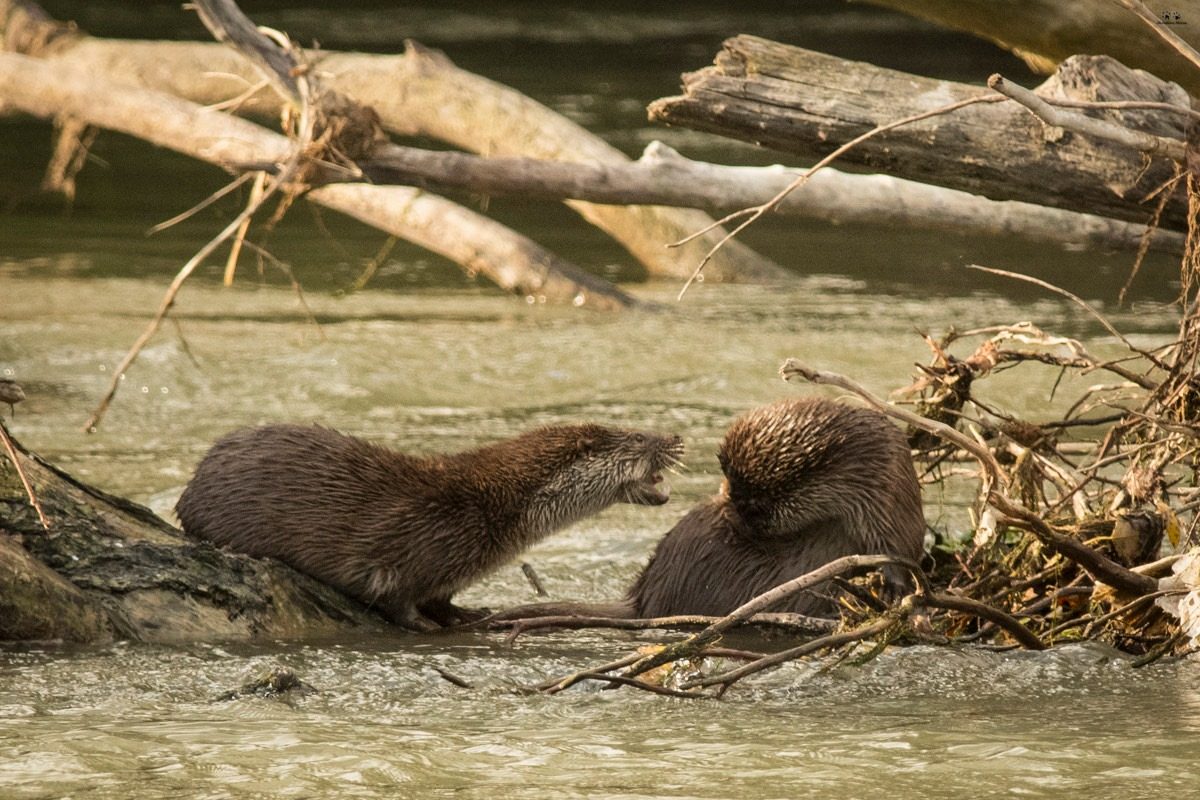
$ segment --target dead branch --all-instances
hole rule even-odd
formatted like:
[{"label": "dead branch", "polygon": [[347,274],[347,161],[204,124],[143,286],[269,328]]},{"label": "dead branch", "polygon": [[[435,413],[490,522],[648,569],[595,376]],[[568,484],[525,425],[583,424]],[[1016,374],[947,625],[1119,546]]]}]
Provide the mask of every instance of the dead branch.
[{"label": "dead branch", "polygon": [[694,655],[698,650],[719,638],[723,632],[747,619],[754,614],[801,591],[823,583],[835,576],[865,569],[872,569],[887,565],[895,565],[907,568],[915,575],[922,574],[919,566],[907,559],[881,555],[854,555],[837,559],[810,572],[781,584],[773,589],[752,599],[718,621],[688,638],[664,647],[660,652],[649,655],[636,662],[626,670],[626,675],[635,676],[666,663]]},{"label": "dead branch", "polygon": [[681,689],[704,688],[715,685],[722,685],[721,693],[728,689],[732,684],[750,675],[822,650],[831,650],[855,642],[869,639],[884,633],[898,623],[896,619],[884,617],[850,631],[835,633],[771,655],[729,671],[715,675],[686,681],[681,685]]},{"label": "dead branch", "polygon": [[989,504],[1008,517],[1008,522],[1029,530],[1048,546],[1077,562],[1098,578],[1115,587],[1138,594],[1145,594],[1157,590],[1156,581],[1131,571],[1083,544],[1054,530],[1034,512],[1009,498],[1005,491],[1008,482],[991,452],[973,439],[943,423],[928,419],[884,402],[855,382],[839,374],[814,370],[803,365],[795,359],[788,359],[780,369],[785,380],[801,378],[813,383],[838,386],[863,398],[874,408],[907,424],[938,436],[970,453],[978,459],[988,476],[983,492]]},{"label": "dead branch", "polygon": [[1080,114],[1059,110],[1029,90],[1003,78],[997,72],[988,78],[987,85],[992,89],[1024,106],[1047,125],[1102,139],[1152,155],[1162,155],[1181,162],[1184,158],[1184,145],[1182,141],[1153,135]]},{"label": "dead branch", "polygon": [[[579,629],[602,629],[635,630],[664,629],[676,630],[711,626],[725,618],[702,615],[681,615],[665,617],[624,619],[608,617],[577,615],[554,615],[548,616],[508,618],[495,620],[487,624],[490,629],[511,631],[504,644],[511,646],[522,634],[535,630],[550,628],[574,630]],[[788,613],[770,614],[755,614],[740,622],[742,626],[781,631],[795,635],[811,635],[831,631],[837,626],[835,621]]]}]

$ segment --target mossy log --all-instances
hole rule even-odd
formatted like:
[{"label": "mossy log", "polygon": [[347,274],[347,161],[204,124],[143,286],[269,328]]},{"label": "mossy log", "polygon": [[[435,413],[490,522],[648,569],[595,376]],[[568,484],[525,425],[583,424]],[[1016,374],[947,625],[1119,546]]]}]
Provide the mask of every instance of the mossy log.
[{"label": "mossy log", "polygon": [[149,641],[240,640],[258,638],[289,638],[328,634],[352,628],[383,628],[386,624],[358,603],[278,562],[224,552],[207,543],[193,541],[148,509],[85,484],[13,441],[14,447],[50,527],[44,530],[10,458],[0,455],[0,640],[61,640],[87,642],[126,639]]}]

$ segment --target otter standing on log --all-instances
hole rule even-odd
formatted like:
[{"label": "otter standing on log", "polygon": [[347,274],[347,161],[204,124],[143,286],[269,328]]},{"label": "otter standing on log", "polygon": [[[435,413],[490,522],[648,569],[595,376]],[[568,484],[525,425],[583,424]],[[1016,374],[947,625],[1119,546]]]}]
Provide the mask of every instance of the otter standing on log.
[{"label": "otter standing on log", "polygon": [[274,425],[236,431],[220,439],[203,458],[175,508],[186,533],[255,557],[273,557],[379,609],[391,621],[412,629],[428,630],[463,619],[465,612],[449,602],[452,595],[555,531],[620,501],[656,506],[668,501],[668,493],[660,489],[661,471],[676,464],[683,450],[680,438],[586,424],[545,427],[496,444],[453,455],[409,456],[318,426]]},{"label": "otter standing on log", "polygon": [[[845,555],[884,554],[918,560],[922,557],[925,527],[919,486],[903,433],[880,412],[813,397],[780,401],[750,412],[732,423],[717,453],[725,478],[719,494],[692,509],[659,543],[653,555],[623,600],[609,603],[539,603],[501,612],[500,619],[548,615],[568,615],[643,618],[680,615],[726,615],[755,596]],[[768,610],[828,616],[836,609],[827,585],[802,592]],[[905,584],[906,578],[901,570],[884,570],[891,584]]]}]

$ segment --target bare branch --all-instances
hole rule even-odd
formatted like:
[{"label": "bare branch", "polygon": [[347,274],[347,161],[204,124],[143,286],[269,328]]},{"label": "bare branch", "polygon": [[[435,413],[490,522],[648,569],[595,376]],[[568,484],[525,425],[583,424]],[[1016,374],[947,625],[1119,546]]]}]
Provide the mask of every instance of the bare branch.
[{"label": "bare branch", "polygon": [[1055,108],[1033,92],[1007,80],[997,73],[989,77],[987,85],[994,90],[1024,106],[1046,124],[1105,140],[1152,155],[1163,155],[1179,162],[1184,160],[1184,143],[1180,140],[1157,136],[1103,120]]}]

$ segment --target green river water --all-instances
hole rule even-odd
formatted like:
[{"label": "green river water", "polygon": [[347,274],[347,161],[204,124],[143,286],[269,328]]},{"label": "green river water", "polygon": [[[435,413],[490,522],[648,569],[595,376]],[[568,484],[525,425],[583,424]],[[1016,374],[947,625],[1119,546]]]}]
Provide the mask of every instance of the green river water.
[{"label": "green river water", "polygon": [[[2,120],[0,144],[0,376],[18,378],[29,396],[9,425],[20,440],[86,481],[146,504],[167,517],[192,468],[213,439],[235,426],[281,420],[320,422],[403,450],[444,451],[479,445],[543,423],[594,420],[680,433],[689,449],[670,504],[656,508],[619,506],[577,525],[526,553],[554,597],[596,599],[618,595],[674,520],[718,485],[715,445],[733,416],[757,404],[813,389],[782,384],[775,370],[787,356],[847,374],[883,394],[904,384],[927,352],[917,333],[1028,320],[1106,353],[1120,350],[1079,307],[1033,287],[965,271],[973,261],[1049,278],[1096,304],[1137,342],[1158,342],[1173,334],[1174,264],[1150,258],[1126,309],[1113,302],[1132,255],[1081,252],[1003,241],[767,219],[745,239],[797,275],[786,287],[698,285],[678,304],[676,283],[648,281],[621,251],[559,206],[492,201],[489,211],[576,262],[664,308],[612,316],[529,304],[463,278],[455,266],[399,245],[365,292],[341,294],[385,239],[378,232],[297,206],[267,243],[303,283],[314,324],[283,277],[245,260],[237,287],[221,289],[218,263],[204,268],[184,290],[173,317],[134,365],[97,433],[79,431],[120,358],[149,319],[174,271],[238,209],[224,203],[156,237],[144,233],[221,185],[222,174],[118,136],[101,136],[72,211],[33,194],[48,152],[49,126],[27,120]],[[509,649],[498,635],[394,636],[298,642],[0,647],[0,798],[349,797],[723,798],[1192,797],[1199,791],[1200,672],[1189,662],[1133,670],[1126,657],[1098,646],[1064,647],[1042,655],[921,647],[890,651],[866,666],[793,664],[737,685],[723,700],[688,701],[582,688],[551,698],[517,695],[511,688],[613,658],[663,635],[577,632],[526,636]],[[645,122],[645,102],[676,91],[680,72],[708,63],[724,36],[746,31],[913,71],[978,82],[995,70],[1032,82],[1007,54],[890,14],[834,3],[781,12],[773,4],[605,5],[353,3],[338,11],[297,3],[244,3],[257,21],[333,47],[395,52],[406,35],[443,49],[460,65],[518,87],[633,153],[658,137],[697,159],[768,164],[779,156]],[[200,28],[176,4],[47,3],[50,13],[106,35],[202,38]],[[1067,378],[1050,400],[1057,373],[1030,367],[989,378],[980,394],[1037,420],[1100,378]],[[213,699],[274,663],[292,667],[321,693],[289,702]],[[463,602],[498,607],[535,599],[515,564],[466,591]],[[960,502],[930,490],[925,498],[930,523],[954,534],[967,524]],[[473,690],[447,684],[435,667],[466,677]]]}]

